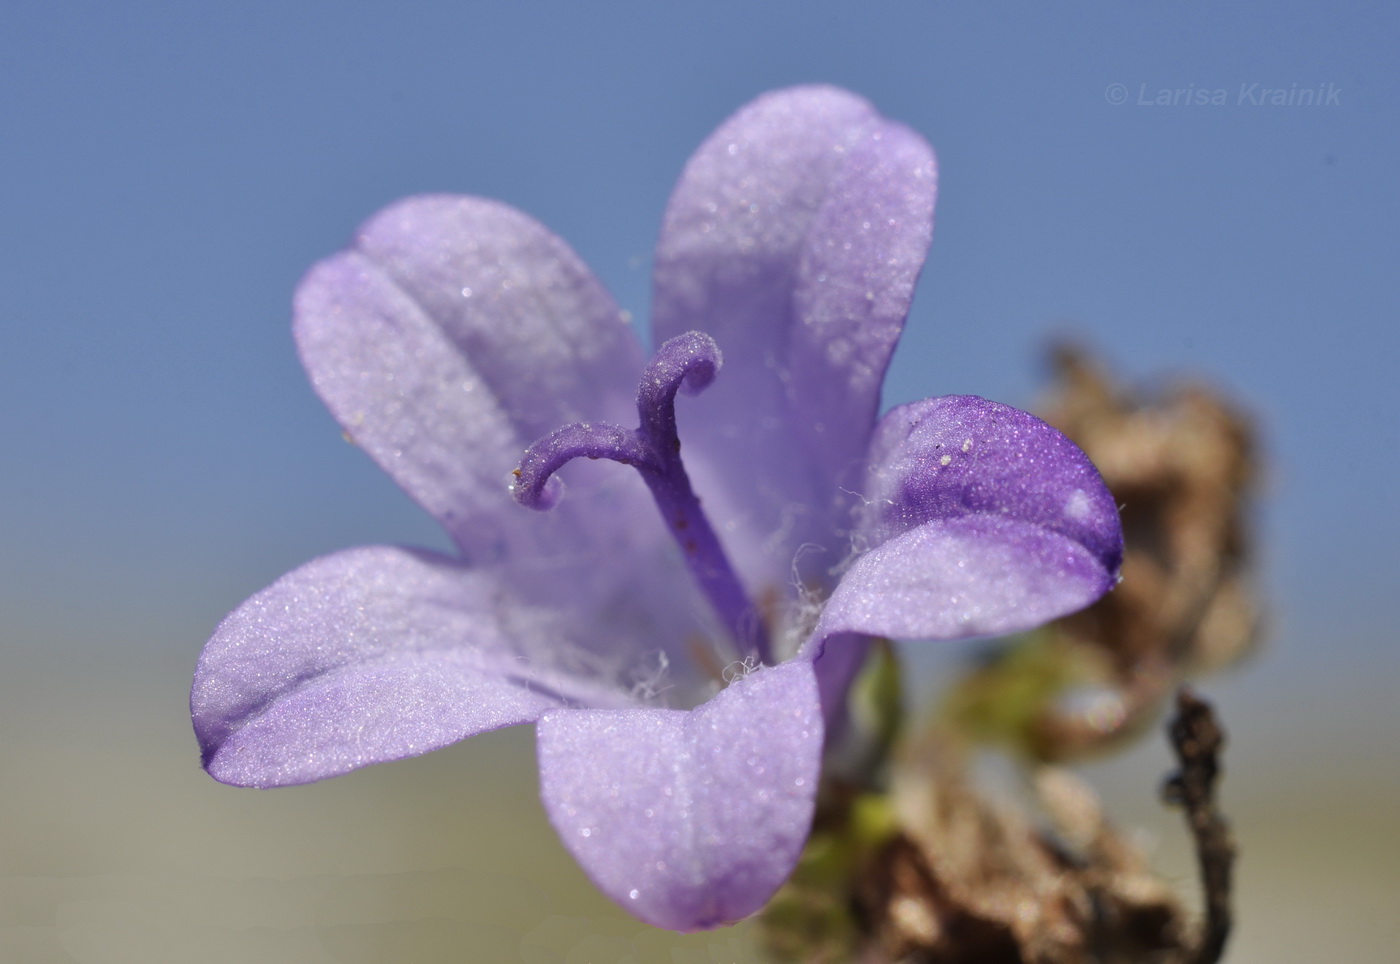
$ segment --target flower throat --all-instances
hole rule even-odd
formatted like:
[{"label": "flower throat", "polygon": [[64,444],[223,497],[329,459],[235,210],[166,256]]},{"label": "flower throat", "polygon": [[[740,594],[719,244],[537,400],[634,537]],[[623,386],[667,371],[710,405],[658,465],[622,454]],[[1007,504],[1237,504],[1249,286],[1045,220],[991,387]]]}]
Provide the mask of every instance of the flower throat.
[{"label": "flower throat", "polygon": [[675,393],[698,394],[712,383],[723,361],[718,346],[709,335],[692,331],[667,340],[657,351],[643,373],[636,395],[640,426],[631,430],[607,423],[575,423],[553,431],[526,448],[510,490],[520,505],[539,510],[549,510],[559,499],[563,484],[553,476],[567,462],[579,457],[608,459],[636,468],[651,491],[667,527],[682,550],[686,563],[711,605],[744,654],[770,664],[772,656],[766,627],[748,598],[700,504],[682,463],[675,414]]}]

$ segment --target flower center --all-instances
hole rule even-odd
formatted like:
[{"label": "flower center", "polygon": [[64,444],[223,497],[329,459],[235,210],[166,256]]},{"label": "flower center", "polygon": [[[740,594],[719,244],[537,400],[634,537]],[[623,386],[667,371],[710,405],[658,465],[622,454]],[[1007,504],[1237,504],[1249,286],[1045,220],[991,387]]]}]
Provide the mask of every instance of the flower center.
[{"label": "flower center", "polygon": [[709,335],[692,331],[664,342],[644,371],[637,393],[639,426],[631,431],[608,423],[577,423],[560,428],[533,443],[523,455],[511,491],[520,505],[544,511],[557,503],[563,484],[553,475],[573,458],[608,459],[636,468],[647,485],[694,578],[741,650],[764,663],[772,662],[767,630],[744,590],[701,506],[682,463],[675,417],[675,396],[678,391],[696,395],[712,382],[722,363],[719,348]]}]

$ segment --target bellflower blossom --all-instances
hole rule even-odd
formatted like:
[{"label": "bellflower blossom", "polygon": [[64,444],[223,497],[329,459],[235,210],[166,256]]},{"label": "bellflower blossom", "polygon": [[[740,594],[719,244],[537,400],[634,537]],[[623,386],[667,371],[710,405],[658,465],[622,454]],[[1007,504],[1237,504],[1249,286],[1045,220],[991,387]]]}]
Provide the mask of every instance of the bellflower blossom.
[{"label": "bellflower blossom", "polygon": [[616,304],[566,244],[522,213],[489,199],[448,196],[412,197],[382,211],[361,228],[351,248],[314,266],[295,294],[295,337],[313,384],[349,436],[447,529],[458,555],[386,546],[361,547],[312,560],[248,600],[220,624],[199,661],[190,704],[207,771],[223,782],[258,788],[298,784],[421,753],[497,727],[536,723],[542,803],[565,844],[602,891],[644,921],[680,931],[717,926],[756,912],[793,869],[810,827],[826,735],[841,724],[844,694],[872,638],[948,639],[1023,630],[1088,604],[1115,583],[1122,546],[1116,508],[1093,467],[1070,441],[1031,415],[972,396],[937,398],[898,407],[877,421],[880,387],[930,241],[935,187],[934,154],[921,138],[843,90],[806,86],[762,96],[721,126],[688,163],[666,211],[656,256],[653,330],[660,347],[648,363]]}]

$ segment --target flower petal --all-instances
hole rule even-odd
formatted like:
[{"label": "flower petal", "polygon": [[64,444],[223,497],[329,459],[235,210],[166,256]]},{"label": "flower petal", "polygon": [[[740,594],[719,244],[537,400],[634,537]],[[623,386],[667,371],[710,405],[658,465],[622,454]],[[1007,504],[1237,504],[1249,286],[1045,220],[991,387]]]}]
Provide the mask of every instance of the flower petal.
[{"label": "flower petal", "polygon": [[596,419],[635,425],[634,392],[642,366],[636,341],[612,300],[569,248],[545,228],[506,205],[474,197],[410,197],[384,210],[365,225],[352,248],[312,268],[296,293],[295,332],[302,358],[317,391],[351,438],[448,529],[467,561],[502,569],[516,597],[574,611],[574,624],[592,637],[582,643],[621,666],[652,658],[668,646],[672,672],[685,675],[692,664],[680,652],[685,640],[706,634],[707,609],[694,590],[638,474],[615,465],[578,462],[561,470],[569,493],[546,515],[522,509],[509,495],[511,473],[532,441],[568,423]]},{"label": "flower petal", "polygon": [[725,353],[726,368],[683,429],[686,457],[719,531],[729,533],[736,564],[759,586],[789,586],[797,547],[808,543],[828,550],[806,556],[814,575],[838,563],[844,547],[830,544],[835,521],[844,523],[847,509],[841,489],[859,487],[859,467],[878,408],[880,383],[905,317],[931,234],[935,173],[932,151],[917,134],[881,118],[867,102],[830,87],[803,87],[768,94],[744,108],[710,137],[688,164],[666,212],[655,268],[654,324],[658,341],[697,327],[712,335]]},{"label": "flower petal", "polygon": [[822,615],[817,636],[854,632],[909,638],[953,638],[1024,630],[1087,605],[1115,585],[1122,556],[1122,534],[1115,502],[1087,457],[1058,431],[1025,412],[971,395],[930,399],[897,408],[883,418],[872,441],[870,478],[859,529],[868,551],[845,573]]},{"label": "flower petal", "polygon": [[877,417],[884,374],[903,327],[931,239],[936,188],[936,164],[932,150],[920,135],[898,124],[882,121],[866,139],[850,147],[807,231],[793,301],[796,322],[790,334],[790,376],[787,383],[797,429],[834,477],[858,483],[851,467],[863,467],[866,447]]},{"label": "flower petal", "polygon": [[904,639],[948,639],[1024,631],[1088,605],[1113,586],[1114,579],[1082,544],[1031,523],[992,516],[972,516],[930,523],[898,536],[860,558],[842,579],[824,611],[816,635],[822,639],[845,631]]},{"label": "flower petal", "polygon": [[740,919],[758,910],[793,870],[809,830],[819,775],[823,732],[815,680],[807,662],[792,662],[753,672],[693,711],[638,709],[615,711],[555,710],[540,718],[538,729],[542,797],[553,824],[566,845],[601,890],[640,919],[676,931],[708,928]]},{"label": "flower petal", "polygon": [[[594,483],[580,485],[572,478],[571,503],[546,524],[515,506],[508,495],[509,474],[531,441],[567,423],[597,419],[634,423],[633,392],[642,367],[639,348],[611,298],[567,245],[534,221],[505,205],[477,198],[436,196],[406,199],[384,210],[364,225],[353,248],[312,268],[296,293],[295,331],[300,353],[316,390],[352,439],[445,526],[470,561],[495,561],[521,550],[556,555],[571,550],[571,530],[600,531],[590,521],[599,507],[608,523],[616,519],[611,507],[632,494],[619,488],[636,485],[626,472],[593,472]],[[586,479],[587,466],[573,474]]]},{"label": "flower petal", "polygon": [[435,554],[390,547],[365,547],[323,557],[302,566],[251,598],[223,621],[201,655],[191,695],[191,712],[207,770],[221,782],[263,787],[311,782],[373,763],[421,754],[477,733],[536,719],[541,712],[570,700],[625,706],[625,699],[589,690],[542,645],[529,640],[554,641],[556,619],[510,602],[490,575]]}]

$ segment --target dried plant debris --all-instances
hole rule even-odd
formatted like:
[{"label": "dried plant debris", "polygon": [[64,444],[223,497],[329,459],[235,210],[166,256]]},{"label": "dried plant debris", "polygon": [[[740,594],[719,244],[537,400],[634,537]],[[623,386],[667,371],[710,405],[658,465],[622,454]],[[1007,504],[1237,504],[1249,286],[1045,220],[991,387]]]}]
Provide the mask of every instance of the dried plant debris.
[{"label": "dried plant debris", "polygon": [[1197,845],[1206,892],[1205,919],[1196,926],[1170,886],[1152,872],[1143,851],[1107,820],[1093,791],[1066,768],[1042,764],[1031,771],[1031,788],[1042,817],[990,799],[968,777],[963,744],[945,730],[930,731],[898,764],[889,793],[828,789],[808,853],[791,881],[765,912],[763,932],[774,960],[866,964],[1216,964],[1230,926],[1230,872],[1234,851],[1213,799],[1222,734],[1207,705],[1184,691],[1169,732],[1182,769],[1168,781],[1167,800],[1184,805]]},{"label": "dried plant debris", "polygon": [[1079,444],[1096,464],[1121,507],[1126,546],[1121,585],[1093,606],[1036,632],[1001,644],[949,697],[950,718],[972,738],[1010,744],[1032,758],[1045,761],[1076,759],[1150,727],[1177,683],[1236,662],[1255,645],[1261,620],[1253,585],[1250,527],[1259,472],[1255,431],[1249,419],[1215,389],[1199,383],[1181,383],[1154,395],[1124,389],[1082,349],[1063,345],[1053,351],[1056,385],[1039,414]]},{"label": "dried plant debris", "polygon": [[902,830],[884,848],[868,873],[858,899],[871,936],[866,961],[989,964],[1109,964],[1166,960],[1184,942],[1185,915],[1172,890],[1152,874],[1144,855],[1105,821],[1093,792],[1064,768],[1041,767],[1032,780],[1039,802],[1052,823],[1046,830],[1021,811],[989,801],[967,781],[959,755],[947,746],[933,746],[913,766],[901,769],[892,794]]}]

